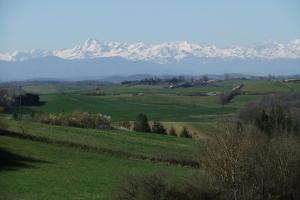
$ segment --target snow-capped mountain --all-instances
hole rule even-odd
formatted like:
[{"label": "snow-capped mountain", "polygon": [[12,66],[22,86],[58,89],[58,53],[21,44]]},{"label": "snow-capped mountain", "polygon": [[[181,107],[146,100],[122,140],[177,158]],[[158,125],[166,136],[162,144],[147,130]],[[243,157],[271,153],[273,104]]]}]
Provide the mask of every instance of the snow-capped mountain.
[{"label": "snow-capped mountain", "polygon": [[202,58],[210,58],[231,59],[240,58],[238,59],[251,58],[276,59],[282,59],[300,58],[300,38],[286,44],[275,42],[270,42],[242,47],[243,46],[236,46],[221,48],[214,46],[204,46],[186,41],[154,44],[147,45],[143,43],[121,43],[117,42],[101,43],[94,39],[89,39],[82,45],[76,46],[73,48],[54,50],[53,51],[47,50],[40,50],[18,51],[6,53],[0,53],[0,61],[21,61],[38,58],[53,56],[68,60],[79,59],[87,59],[111,57],[120,57],[132,61],[149,61],[161,64],[180,62],[184,59],[189,57]]},{"label": "snow-capped mountain", "polygon": [[87,41],[82,45],[67,49],[61,49],[52,51],[48,50],[17,51],[9,53],[0,53],[0,81],[46,78],[67,79],[78,80],[118,75],[149,74],[157,75],[176,74],[211,74],[234,73],[257,75],[265,75],[269,74],[280,75],[287,75],[300,74],[300,39],[284,44],[276,42],[271,42],[243,47],[241,46],[234,46],[225,48],[221,48],[214,46],[204,46],[184,41],[147,45],[143,43],[120,43],[116,42],[102,43],[92,39]]},{"label": "snow-capped mountain", "polygon": [[32,50],[28,51],[16,51],[9,53],[0,53],[0,61],[21,61],[30,59],[35,58],[39,58],[43,57],[52,56],[53,54],[51,51],[47,50]]}]

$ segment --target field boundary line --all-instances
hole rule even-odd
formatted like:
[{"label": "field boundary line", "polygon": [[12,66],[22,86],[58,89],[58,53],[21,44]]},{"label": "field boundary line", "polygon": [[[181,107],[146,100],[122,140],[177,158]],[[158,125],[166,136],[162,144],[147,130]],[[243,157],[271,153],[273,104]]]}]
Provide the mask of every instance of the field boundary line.
[{"label": "field boundary line", "polygon": [[94,152],[104,154],[108,154],[116,157],[123,158],[131,160],[135,160],[148,161],[158,163],[164,163],[170,165],[177,165],[186,167],[199,168],[199,163],[195,161],[182,160],[170,159],[165,159],[154,157],[134,154],[121,151],[113,150],[105,148],[90,146],[85,144],[81,144],[73,142],[67,141],[63,141],[52,139],[45,137],[37,136],[26,133],[22,133],[6,130],[0,129],[0,136],[5,136],[22,139],[40,142],[50,144],[63,146],[80,149],[81,150],[89,152]]}]

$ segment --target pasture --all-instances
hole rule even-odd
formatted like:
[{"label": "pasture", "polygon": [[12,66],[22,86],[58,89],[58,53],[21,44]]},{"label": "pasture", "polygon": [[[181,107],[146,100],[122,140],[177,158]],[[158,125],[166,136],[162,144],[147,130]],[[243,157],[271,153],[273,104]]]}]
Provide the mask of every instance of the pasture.
[{"label": "pasture", "polygon": [[[265,94],[271,94],[281,92],[300,91],[300,83],[289,83],[288,85],[279,81],[255,80],[228,80],[215,85],[203,87],[179,88],[171,89],[158,86],[139,85],[135,86],[113,85],[81,85],[76,87],[72,86],[63,86],[59,84],[38,86],[27,86],[23,88],[27,92],[41,92],[41,100],[46,102],[45,105],[31,108],[40,113],[71,112],[75,110],[87,111],[88,112],[105,114],[111,116],[113,121],[122,121],[124,120],[133,121],[139,113],[145,113],[151,121],[159,120],[167,125],[171,124],[178,127],[178,131],[184,126],[188,126],[195,131],[197,128],[197,133],[207,133],[216,121],[224,116],[234,114],[238,112],[240,107],[251,101],[258,99]],[[238,84],[243,84],[243,94],[236,97],[228,104],[223,107],[220,103],[219,96],[208,96],[208,93],[219,94],[225,91],[229,91]],[[95,93],[101,91],[102,95],[86,95]]]},{"label": "pasture", "polygon": [[[156,172],[166,173],[175,179],[188,178],[198,173],[202,173],[202,170],[189,164],[196,163],[201,155],[201,147],[203,140],[208,137],[218,120],[228,115],[235,115],[243,105],[258,99],[263,95],[281,92],[300,91],[300,83],[284,84],[278,81],[258,80],[229,80],[216,85],[203,87],[177,88],[173,89],[156,86],[93,85],[87,84],[76,85],[59,83],[54,83],[35,85],[27,85],[22,88],[25,92],[38,93],[45,104],[38,106],[24,108],[33,110],[38,114],[56,113],[60,112],[67,113],[77,110],[108,115],[112,117],[113,123],[125,120],[134,121],[138,113],[146,113],[150,122],[160,120],[168,130],[173,126],[178,133],[185,125],[198,139],[183,138],[165,135],[117,130],[101,130],[49,125],[31,121],[28,115],[24,121],[16,121],[12,119],[12,113],[2,113],[2,117],[7,125],[9,131],[22,135],[18,136],[0,133],[0,154],[1,158],[0,179],[0,199],[109,199],[115,188],[120,182],[124,176],[131,174],[142,174]],[[219,96],[210,94],[219,94],[223,91],[227,91],[239,84],[244,84],[243,92],[223,107],[219,102]],[[100,90],[102,95],[90,95],[99,92]]]}]

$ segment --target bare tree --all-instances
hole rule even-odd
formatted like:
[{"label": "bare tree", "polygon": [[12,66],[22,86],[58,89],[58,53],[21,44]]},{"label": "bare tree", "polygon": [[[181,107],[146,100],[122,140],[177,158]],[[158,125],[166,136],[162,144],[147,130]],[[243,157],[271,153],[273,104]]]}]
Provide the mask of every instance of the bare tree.
[{"label": "bare tree", "polygon": [[215,176],[218,181],[217,184],[226,185],[226,190],[229,190],[231,195],[234,200],[237,200],[239,195],[239,187],[241,182],[242,170],[241,160],[243,159],[243,150],[245,141],[242,135],[242,129],[234,126],[227,122],[219,125],[221,133],[216,133],[212,135],[212,139],[208,141],[206,151],[206,156],[203,163],[205,167],[209,172]]},{"label": "bare tree", "polygon": [[270,138],[250,126],[243,126],[238,122],[233,123],[226,121],[219,125],[218,131],[207,141],[204,157],[202,161],[203,165],[210,175],[216,181],[212,184],[222,192],[222,196],[226,199],[242,200],[251,199],[259,199],[263,200],[268,199],[298,199],[299,195],[296,191],[300,190],[300,153],[299,149],[300,145],[299,138],[288,136],[284,133],[280,136]]}]

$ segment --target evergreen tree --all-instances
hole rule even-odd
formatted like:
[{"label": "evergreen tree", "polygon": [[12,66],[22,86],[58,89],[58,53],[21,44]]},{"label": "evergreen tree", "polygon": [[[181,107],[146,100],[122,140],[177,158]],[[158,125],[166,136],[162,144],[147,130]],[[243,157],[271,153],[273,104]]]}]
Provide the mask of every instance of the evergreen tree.
[{"label": "evergreen tree", "polygon": [[150,126],[148,120],[147,116],[145,114],[141,113],[137,116],[135,123],[134,121],[134,125],[133,130],[139,132],[151,132]]},{"label": "evergreen tree", "polygon": [[160,134],[166,134],[166,130],[162,124],[158,121],[154,121],[153,124],[152,128],[152,132]]},{"label": "evergreen tree", "polygon": [[284,133],[285,132],[289,133],[290,132],[295,131],[297,130],[297,126],[293,124],[291,114],[289,110],[285,111],[280,105],[277,105],[272,107],[272,109],[268,112],[264,109],[263,108],[260,117],[256,118],[255,123],[256,127],[266,134],[271,137],[273,133],[278,132]]},{"label": "evergreen tree", "polygon": [[177,136],[177,134],[175,128],[172,126],[169,131],[169,135],[173,136]]},{"label": "evergreen tree", "polygon": [[192,138],[190,137],[192,137],[188,129],[186,129],[188,128],[184,126],[180,133],[180,137]]}]

